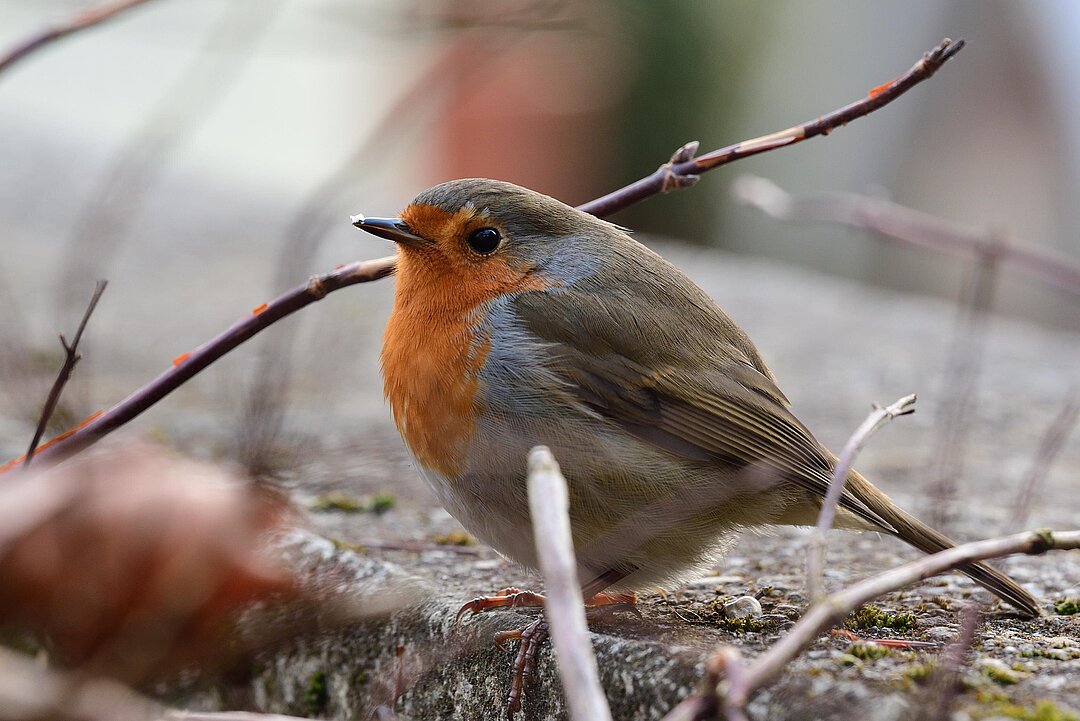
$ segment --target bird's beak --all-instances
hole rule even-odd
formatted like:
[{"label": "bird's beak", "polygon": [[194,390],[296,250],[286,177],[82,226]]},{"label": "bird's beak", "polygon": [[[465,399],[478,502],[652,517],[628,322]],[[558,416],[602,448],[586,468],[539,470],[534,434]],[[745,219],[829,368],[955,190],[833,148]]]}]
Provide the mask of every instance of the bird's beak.
[{"label": "bird's beak", "polygon": [[407,224],[398,218],[367,218],[362,215],[356,215],[351,219],[354,226],[379,237],[407,245],[416,246],[428,243],[425,239],[411,232]]}]

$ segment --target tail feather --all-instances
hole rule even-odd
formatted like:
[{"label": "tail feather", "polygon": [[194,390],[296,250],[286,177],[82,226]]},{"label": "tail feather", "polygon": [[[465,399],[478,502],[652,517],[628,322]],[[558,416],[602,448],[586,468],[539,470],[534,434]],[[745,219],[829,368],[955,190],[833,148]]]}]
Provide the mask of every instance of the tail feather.
[{"label": "tail feather", "polygon": [[[856,471],[850,471],[846,487],[857,499],[890,524],[895,531],[894,535],[909,544],[929,554],[935,553],[956,546],[953,541],[901,509],[889,498]],[[967,565],[958,569],[981,585],[1026,614],[1036,617],[1042,615],[1039,603],[1033,596],[1008,576],[986,564],[980,562]]]}]

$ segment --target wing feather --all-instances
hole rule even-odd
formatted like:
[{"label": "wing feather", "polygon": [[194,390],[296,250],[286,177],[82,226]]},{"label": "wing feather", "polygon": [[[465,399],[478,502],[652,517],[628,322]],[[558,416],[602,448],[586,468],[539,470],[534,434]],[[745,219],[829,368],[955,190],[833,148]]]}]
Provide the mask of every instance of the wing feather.
[{"label": "wing feather", "polygon": [[[569,389],[584,406],[645,441],[690,460],[709,460],[735,467],[766,464],[819,500],[826,494],[832,471],[831,457],[788,409],[788,402],[743,334],[743,344],[724,342],[723,330],[736,326],[715,306],[697,302],[684,305],[677,328],[705,324],[707,333],[647,337],[645,327],[658,327],[631,316],[622,298],[605,299],[578,289],[560,288],[521,295],[514,300],[518,318],[551,349],[546,365],[566,381]],[[842,507],[888,532],[892,526],[846,490],[841,500]],[[650,309],[674,322],[679,310],[675,305]],[[603,308],[606,323],[595,323],[597,305]],[[700,345],[703,337],[710,345]]]}]

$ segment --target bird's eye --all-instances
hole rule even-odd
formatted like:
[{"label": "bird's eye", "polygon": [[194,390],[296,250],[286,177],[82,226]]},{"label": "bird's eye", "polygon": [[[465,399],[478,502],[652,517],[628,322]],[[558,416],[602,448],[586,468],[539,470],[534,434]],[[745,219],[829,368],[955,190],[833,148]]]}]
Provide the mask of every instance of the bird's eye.
[{"label": "bird's eye", "polygon": [[480,254],[485,255],[492,253],[499,247],[501,240],[501,236],[498,230],[490,227],[486,227],[474,231],[469,237],[467,241],[471,249]]}]

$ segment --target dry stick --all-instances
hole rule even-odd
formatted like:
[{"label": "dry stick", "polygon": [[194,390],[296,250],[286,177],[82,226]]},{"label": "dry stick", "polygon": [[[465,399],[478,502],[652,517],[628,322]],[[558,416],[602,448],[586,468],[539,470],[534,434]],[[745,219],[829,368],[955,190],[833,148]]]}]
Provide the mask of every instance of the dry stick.
[{"label": "dry stick", "polygon": [[955,505],[959,479],[962,475],[971,426],[970,419],[976,416],[977,391],[989,312],[992,305],[1000,263],[995,251],[979,249],[957,301],[958,307],[942,380],[943,398],[935,435],[937,439],[927,474],[928,486],[925,496],[931,502],[928,511],[930,525],[940,528],[947,527]]},{"label": "dry stick", "polygon": [[530,451],[528,458],[528,495],[534,537],[539,563],[545,582],[545,613],[558,657],[558,668],[571,718],[577,721],[611,721],[611,713],[599,681],[596,662],[589,640],[582,592],[578,576],[570,526],[568,488],[557,463],[548,448],[539,445]]},{"label": "dry stick", "polygon": [[728,681],[728,701],[742,710],[756,691],[776,680],[788,664],[825,631],[859,606],[882,595],[975,562],[1016,554],[1038,555],[1050,550],[1080,550],[1080,529],[1062,532],[1034,531],[960,545],[902,565],[853,585],[811,606],[787,634],[760,656],[747,670],[745,677],[736,685]]},{"label": "dry stick", "polygon": [[842,224],[869,231],[901,243],[964,257],[989,256],[1074,295],[1080,295],[1080,263],[1061,255],[1015,242],[1003,242],[1001,238],[980,229],[955,224],[925,213],[885,200],[845,193],[790,194],[768,179],[752,176],[743,176],[734,183],[732,192],[737,200],[758,209],[772,217],[787,222],[822,222]]},{"label": "dry stick", "polygon": [[38,50],[64,37],[97,25],[139,5],[145,4],[149,0],[121,0],[82,10],[64,22],[41,31],[21,41],[0,56],[0,75],[13,65]]},{"label": "dry stick", "polygon": [[650,197],[692,185],[699,179],[698,174],[737,160],[826,134],[886,105],[919,83],[929,78],[946,62],[964,47],[965,40],[953,41],[946,38],[906,72],[894,80],[871,90],[866,97],[818,118],[787,129],[732,145],[695,158],[696,142],[678,150],[669,163],[663,165],[652,174],[624,188],[580,206],[581,210],[603,217]]},{"label": "dry stick", "polygon": [[821,600],[824,595],[823,569],[827,534],[833,525],[838,504],[855,458],[872,434],[896,417],[915,413],[916,394],[910,394],[885,407],[876,406],[845,444],[834,469],[831,481],[820,511],[817,526],[810,540],[807,553],[807,587],[812,603]]},{"label": "dry stick", "polygon": [[142,116],[138,124],[110,154],[107,166],[76,211],[65,241],[64,262],[59,270],[56,288],[61,311],[73,306],[78,299],[71,294],[80,278],[90,275],[103,276],[131,235],[131,224],[169,167],[169,162],[213,115],[252,60],[253,50],[262,40],[278,15],[285,0],[232,0],[219,5],[224,9],[178,76],[163,87],[159,96]]},{"label": "dry stick", "polygon": [[1075,387],[1071,392],[1062,410],[1050,425],[1040,443],[1031,467],[1023,482],[1014,504],[1015,512],[1010,530],[1017,531],[1026,525],[1036,490],[1041,482],[1047,477],[1050,466],[1062,449],[1069,434],[1080,419],[1080,393]]},{"label": "dry stick", "polygon": [[382,259],[346,265],[332,273],[312,277],[307,284],[294,288],[263,308],[258,309],[234,324],[225,331],[189,353],[176,359],[173,366],[148,384],[59,442],[41,450],[37,456],[39,462],[56,462],[83,450],[140,414],[225,354],[275,322],[308,305],[323,298],[328,293],[346,286],[379,279],[393,273],[393,263]]},{"label": "dry stick", "polygon": [[[700,173],[743,158],[821,135],[878,109],[895,100],[919,83],[929,78],[964,46],[964,40],[953,41],[946,39],[900,77],[871,91],[867,97],[817,119],[784,131],[742,142],[690,160],[698,145],[691,142],[674,153],[672,160],[651,175],[618,191],[580,206],[581,210],[603,217],[657,194],[693,184]],[[391,256],[371,261],[351,264],[332,273],[313,277],[308,284],[289,291],[270,303],[259,317],[242,320],[192,353],[185,363],[163,374],[118,404],[53,445],[48,451],[50,461],[57,461],[82,450],[146,410],[214,361],[272,323],[324,297],[327,293],[351,285],[380,279],[393,273],[397,257]]]},{"label": "dry stick", "polygon": [[936,719],[951,719],[951,710],[959,690],[959,674],[964,667],[966,658],[973,644],[976,630],[981,620],[981,612],[976,603],[964,606],[960,613],[961,627],[958,636],[943,652],[941,667],[937,675],[941,687]]},{"label": "dry stick", "polygon": [[32,460],[51,417],[58,403],[63,390],[81,356],[77,349],[86,326],[108,284],[107,280],[99,280],[70,345],[63,334],[59,334],[59,339],[65,351],[65,360],[49,393],[42,411],[33,437],[24,458],[23,467],[28,466]]}]

